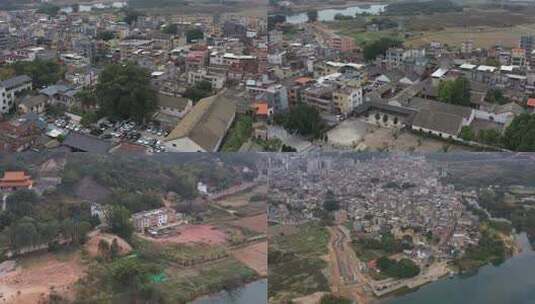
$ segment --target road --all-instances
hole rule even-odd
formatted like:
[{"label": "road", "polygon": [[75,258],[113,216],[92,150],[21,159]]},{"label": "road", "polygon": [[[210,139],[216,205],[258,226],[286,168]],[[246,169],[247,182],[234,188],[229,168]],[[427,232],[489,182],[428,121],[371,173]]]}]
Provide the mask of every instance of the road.
[{"label": "road", "polygon": [[348,297],[354,299],[360,304],[366,304],[370,302],[370,298],[366,291],[368,281],[366,277],[360,272],[358,267],[360,262],[356,256],[354,251],[351,246],[351,238],[349,232],[344,226],[338,225],[339,226],[329,227],[329,231],[331,235],[331,239],[329,243],[329,263],[331,278],[331,288],[333,293],[344,297]]}]

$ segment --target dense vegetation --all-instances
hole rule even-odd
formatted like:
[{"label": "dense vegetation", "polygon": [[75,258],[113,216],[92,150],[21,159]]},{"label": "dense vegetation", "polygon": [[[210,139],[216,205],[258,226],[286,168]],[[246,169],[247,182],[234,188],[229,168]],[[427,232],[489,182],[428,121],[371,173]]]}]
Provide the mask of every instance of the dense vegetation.
[{"label": "dense vegetation", "polygon": [[387,50],[392,47],[398,47],[402,45],[402,43],[400,40],[388,37],[383,37],[379,39],[365,45],[363,49],[363,55],[365,60],[369,61],[374,60],[377,56],[381,55],[385,55]]},{"label": "dense vegetation", "polygon": [[469,80],[464,77],[460,77],[454,80],[449,80],[441,81],[439,86],[438,99],[443,102],[452,104],[465,106],[469,106],[471,102],[470,99],[470,93],[471,89]]},{"label": "dense vegetation", "polygon": [[418,265],[416,265],[411,259],[404,258],[398,261],[390,259],[385,256],[377,259],[377,265],[380,270],[385,274],[390,277],[398,278],[398,279],[414,277],[420,273],[420,269]]},{"label": "dense vegetation", "polygon": [[436,13],[461,12],[463,8],[451,1],[447,0],[433,0],[429,1],[425,1],[419,2],[415,1],[399,2],[395,2],[391,3],[386,7],[385,14],[390,15],[411,15],[424,14],[426,15]]},{"label": "dense vegetation", "polygon": [[54,84],[58,81],[64,78],[65,71],[61,65],[57,61],[35,59],[37,60],[31,61],[18,61],[9,66],[15,71],[15,75],[26,75],[32,78],[34,88],[39,89],[45,86],[49,85]]},{"label": "dense vegetation", "polygon": [[320,301],[320,304],[352,304],[353,302],[352,300],[336,296],[330,294],[322,297]]},{"label": "dense vegetation", "polygon": [[324,124],[319,112],[316,108],[305,104],[299,104],[296,106],[291,108],[288,113],[279,113],[275,115],[274,120],[275,123],[281,125],[290,132],[299,134],[306,137],[320,138],[324,128]]},{"label": "dense vegetation", "polygon": [[183,94],[183,97],[187,98],[193,101],[194,104],[201,100],[202,99],[212,95],[214,94],[211,83],[207,81],[201,81],[192,86],[187,88]]},{"label": "dense vegetation", "polygon": [[253,120],[250,116],[240,116],[234,123],[230,130],[224,143],[222,148],[222,152],[237,152],[240,148],[250,137],[252,132],[252,128]]},{"label": "dense vegetation", "polygon": [[304,296],[319,291],[329,291],[329,283],[322,271],[328,264],[320,257],[327,253],[327,247],[329,239],[329,234],[326,228],[316,223],[310,223],[297,227],[297,231],[285,232],[283,225],[280,232],[274,232],[269,244],[268,261],[269,267],[268,296],[272,297],[278,294],[281,298],[274,299],[278,303],[284,303],[289,300],[299,296]]},{"label": "dense vegetation", "polygon": [[35,192],[28,190],[20,190],[8,196],[6,203],[6,210],[0,212],[0,233],[7,237],[7,247],[14,253],[22,252],[33,247],[40,248],[48,248],[52,250],[58,248],[60,244],[65,245],[76,245],[83,244],[86,240],[86,235],[95,225],[99,224],[99,220],[90,216],[89,204],[85,203],[74,203],[67,205],[61,200],[56,199],[53,203],[43,204],[56,194],[48,194],[42,197],[38,197]]},{"label": "dense vegetation", "polygon": [[112,64],[107,66],[101,73],[99,77],[99,82],[96,87],[95,92],[97,102],[103,115],[121,119],[132,119],[138,122],[142,122],[150,117],[153,112],[157,109],[157,100],[155,90],[151,87],[149,75],[148,71],[132,63],[124,64]]},{"label": "dense vegetation", "polygon": [[516,151],[528,152],[535,151],[535,114],[530,114],[524,113],[514,118],[512,122],[505,131],[503,138],[503,143],[504,147],[511,150]]}]

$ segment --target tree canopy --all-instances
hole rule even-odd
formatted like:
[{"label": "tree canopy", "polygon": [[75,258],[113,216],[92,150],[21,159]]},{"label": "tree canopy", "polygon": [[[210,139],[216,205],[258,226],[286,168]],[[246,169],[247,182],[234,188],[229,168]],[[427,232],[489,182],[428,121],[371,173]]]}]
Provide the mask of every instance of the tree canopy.
[{"label": "tree canopy", "polygon": [[471,94],[471,89],[469,80],[464,77],[460,77],[454,80],[446,80],[441,82],[439,86],[439,93],[438,99],[443,102],[458,105],[469,106],[471,102],[470,100]]},{"label": "tree canopy", "polygon": [[535,151],[535,114],[530,114],[524,113],[514,118],[510,125],[506,129],[502,141],[505,148],[515,151],[530,152]]},{"label": "tree canopy", "polygon": [[197,28],[193,28],[195,29],[191,29],[186,32],[186,38],[188,43],[190,43],[195,40],[200,40],[204,38],[204,33],[201,29]]},{"label": "tree canopy", "polygon": [[101,110],[104,115],[122,119],[133,119],[138,122],[142,122],[146,119],[150,118],[151,114],[157,109],[157,103],[156,92],[151,86],[148,71],[132,63],[127,63],[123,64],[112,64],[107,66],[101,73],[99,77],[99,82],[96,87],[95,91],[97,102]]},{"label": "tree canopy", "polygon": [[43,60],[37,59],[33,61],[17,61],[10,66],[14,69],[16,75],[27,75],[32,78],[34,88],[41,88],[48,85],[54,84],[59,80],[63,79],[65,71],[59,63],[55,61],[51,60]]},{"label": "tree canopy", "polygon": [[375,59],[379,55],[384,55],[389,48],[394,47],[398,47],[402,45],[402,43],[400,40],[388,37],[384,37],[374,41],[365,45],[363,51],[363,55],[366,61],[370,61]]},{"label": "tree canopy", "polygon": [[305,136],[309,136],[315,138],[320,138],[324,125],[324,123],[317,109],[309,105],[301,103],[290,109],[289,113],[282,113],[278,114],[274,117],[275,123],[284,126],[289,131]]},{"label": "tree canopy", "polygon": [[183,94],[183,97],[187,98],[193,101],[193,103],[196,103],[202,99],[212,95],[213,93],[212,87],[211,83],[205,80],[203,80],[190,87],[187,88]]}]

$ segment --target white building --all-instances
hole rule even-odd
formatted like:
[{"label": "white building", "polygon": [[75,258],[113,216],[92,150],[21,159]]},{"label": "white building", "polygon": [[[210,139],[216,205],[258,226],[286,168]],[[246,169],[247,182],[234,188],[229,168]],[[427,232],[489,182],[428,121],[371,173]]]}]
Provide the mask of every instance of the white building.
[{"label": "white building", "polygon": [[19,93],[23,91],[32,89],[32,80],[29,76],[23,75],[0,82],[0,113],[7,113],[12,110],[15,106],[15,99]]}]

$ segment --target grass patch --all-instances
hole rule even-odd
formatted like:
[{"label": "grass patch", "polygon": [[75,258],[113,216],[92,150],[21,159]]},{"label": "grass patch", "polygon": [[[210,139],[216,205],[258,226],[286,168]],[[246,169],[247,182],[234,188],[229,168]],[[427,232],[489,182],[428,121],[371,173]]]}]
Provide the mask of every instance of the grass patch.
[{"label": "grass patch", "polygon": [[295,233],[287,234],[280,233],[272,237],[269,246],[268,258],[269,268],[268,294],[270,298],[274,298],[274,302],[280,302],[319,291],[329,291],[329,283],[323,272],[328,264],[320,257],[328,253],[328,248],[329,234],[326,228],[316,223],[309,223],[299,227]]},{"label": "grass patch", "polygon": [[251,269],[232,258],[230,258],[216,264],[209,264],[205,265],[197,271],[184,271],[180,269],[168,268],[166,271],[167,281],[161,285],[161,290],[165,297],[169,303],[185,303],[200,295],[207,294],[217,291],[236,288],[247,282],[252,280],[256,277],[256,273]]}]

